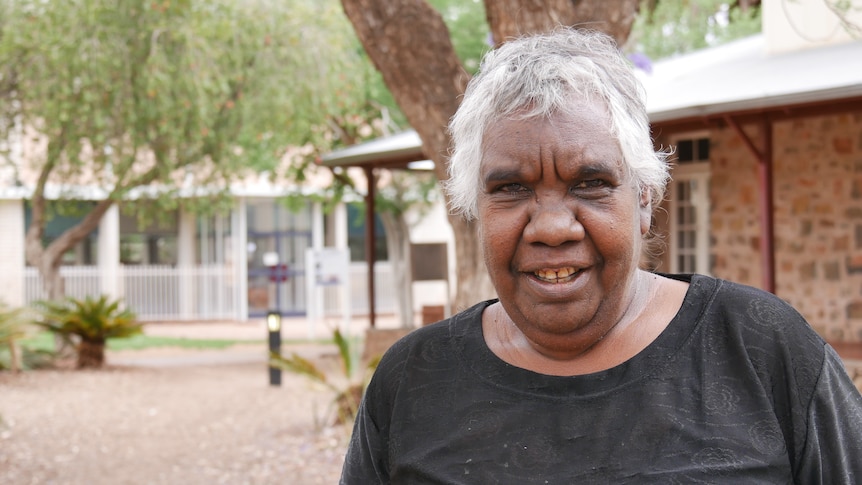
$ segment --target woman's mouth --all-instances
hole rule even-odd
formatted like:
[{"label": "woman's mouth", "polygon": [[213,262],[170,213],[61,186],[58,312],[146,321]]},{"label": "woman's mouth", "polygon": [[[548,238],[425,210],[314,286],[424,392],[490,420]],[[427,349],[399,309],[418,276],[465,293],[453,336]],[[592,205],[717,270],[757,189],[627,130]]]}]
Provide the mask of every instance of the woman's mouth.
[{"label": "woman's mouth", "polygon": [[563,283],[572,280],[578,272],[574,267],[565,267],[567,268],[549,269],[543,269],[533,272],[534,276],[539,280],[551,283]]}]

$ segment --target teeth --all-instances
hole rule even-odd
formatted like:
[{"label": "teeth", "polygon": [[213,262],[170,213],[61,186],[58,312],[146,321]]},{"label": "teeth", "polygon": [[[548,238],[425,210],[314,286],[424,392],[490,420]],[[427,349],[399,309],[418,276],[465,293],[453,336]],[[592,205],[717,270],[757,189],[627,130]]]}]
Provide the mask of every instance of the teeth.
[{"label": "teeth", "polygon": [[537,277],[544,280],[553,281],[564,279],[572,275],[576,272],[575,268],[570,267],[553,270],[551,269],[544,269],[536,271],[535,274]]}]

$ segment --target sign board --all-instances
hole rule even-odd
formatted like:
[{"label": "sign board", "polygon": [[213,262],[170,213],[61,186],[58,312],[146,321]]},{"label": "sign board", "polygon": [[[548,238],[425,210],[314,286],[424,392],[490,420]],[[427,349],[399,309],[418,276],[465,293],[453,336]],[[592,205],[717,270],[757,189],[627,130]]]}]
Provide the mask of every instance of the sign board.
[{"label": "sign board", "polygon": [[323,249],[310,250],[312,264],[311,268],[313,277],[314,284],[320,286],[335,286],[345,284],[348,276],[349,262],[349,253],[347,250],[332,248],[321,248]]},{"label": "sign board", "polygon": [[309,338],[315,338],[317,325],[325,319],[328,313],[325,309],[327,296],[331,299],[338,296],[337,301],[343,321],[341,328],[343,334],[348,335],[351,315],[350,300],[350,258],[349,249],[329,248],[306,249],[306,288],[308,297],[307,318],[309,326]]}]

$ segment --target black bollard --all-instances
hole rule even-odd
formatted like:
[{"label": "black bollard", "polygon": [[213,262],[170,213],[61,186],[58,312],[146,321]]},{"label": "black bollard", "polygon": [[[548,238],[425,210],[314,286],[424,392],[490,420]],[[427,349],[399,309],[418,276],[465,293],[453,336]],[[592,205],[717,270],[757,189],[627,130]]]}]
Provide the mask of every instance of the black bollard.
[{"label": "black bollard", "polygon": [[[266,318],[268,333],[269,349],[270,353],[280,356],[281,338],[281,316],[279,312],[275,311],[268,311]],[[269,382],[271,386],[281,386],[281,369],[269,365]]]}]

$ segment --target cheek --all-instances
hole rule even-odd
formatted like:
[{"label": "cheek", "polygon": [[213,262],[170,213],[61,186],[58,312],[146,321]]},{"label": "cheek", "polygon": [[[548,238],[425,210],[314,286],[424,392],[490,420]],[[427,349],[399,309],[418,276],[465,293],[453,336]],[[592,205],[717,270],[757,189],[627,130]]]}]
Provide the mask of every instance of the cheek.
[{"label": "cheek", "polygon": [[520,235],[512,217],[502,217],[486,212],[479,215],[480,222],[477,227],[480,245],[482,249],[485,262],[489,266],[488,270],[492,270],[492,266],[498,265],[503,261],[510,259],[519,239]]}]

